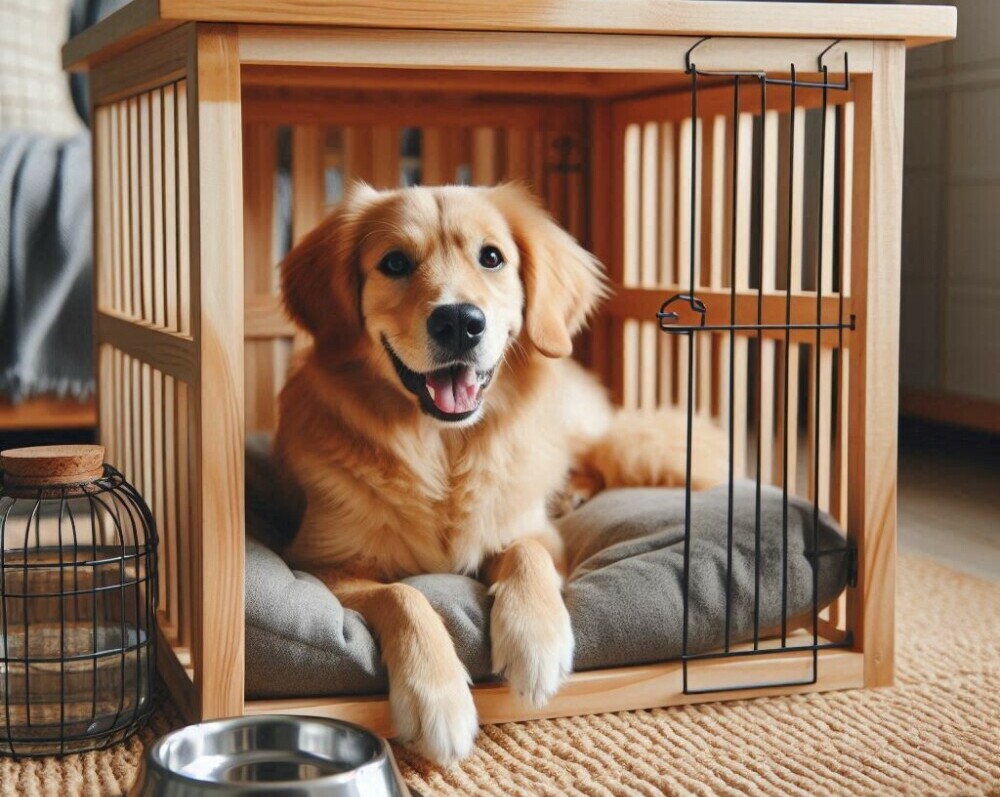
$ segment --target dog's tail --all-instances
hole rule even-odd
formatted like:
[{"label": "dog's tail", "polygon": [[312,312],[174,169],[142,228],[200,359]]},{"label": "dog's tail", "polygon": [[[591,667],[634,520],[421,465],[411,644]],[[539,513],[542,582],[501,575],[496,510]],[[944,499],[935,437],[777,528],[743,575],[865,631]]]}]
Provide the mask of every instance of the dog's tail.
[{"label": "dog's tail", "polygon": [[[606,433],[584,452],[580,462],[580,470],[592,477],[599,476],[602,488],[634,486],[662,486],[677,487],[686,485],[687,414],[675,409],[618,410]],[[695,416],[692,420],[692,448],[691,481],[693,489],[700,490],[719,484],[727,478],[729,453],[727,440],[721,428],[710,420]]]}]

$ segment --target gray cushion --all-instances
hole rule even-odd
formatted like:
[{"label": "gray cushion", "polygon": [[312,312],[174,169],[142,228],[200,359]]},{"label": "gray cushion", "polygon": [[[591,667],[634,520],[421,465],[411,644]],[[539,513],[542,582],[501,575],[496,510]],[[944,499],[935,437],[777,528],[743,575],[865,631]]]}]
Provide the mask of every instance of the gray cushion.
[{"label": "gray cushion", "polygon": [[[684,528],[684,490],[637,488],[604,492],[559,522],[567,547],[572,572],[564,592],[576,639],[575,669],[582,670],[668,660],[682,655]],[[276,553],[255,539],[247,539],[247,697],[256,698],[385,692],[386,680],[375,641],[360,615],[344,608],[316,578],[288,568]],[[689,653],[719,649],[725,642],[728,486],[723,486],[692,496],[689,568]],[[440,574],[413,577],[405,580],[425,594],[444,619],[461,658],[475,681],[490,680],[489,629],[490,599],[483,584],[465,576]],[[301,512],[301,496],[281,482],[266,454],[266,440],[248,441],[248,526],[253,536],[273,544],[291,537]],[[743,481],[734,486],[731,641],[752,639],[754,628],[755,484]],[[761,489],[759,627],[762,634],[780,627],[782,598],[782,491],[765,486]],[[807,553],[813,549],[813,509],[801,499],[788,499],[787,544],[788,548],[787,617],[809,616],[812,608],[813,572]],[[817,581],[819,607],[826,605],[844,589],[847,577],[847,540],[831,518],[821,512],[815,535],[820,554]]]}]

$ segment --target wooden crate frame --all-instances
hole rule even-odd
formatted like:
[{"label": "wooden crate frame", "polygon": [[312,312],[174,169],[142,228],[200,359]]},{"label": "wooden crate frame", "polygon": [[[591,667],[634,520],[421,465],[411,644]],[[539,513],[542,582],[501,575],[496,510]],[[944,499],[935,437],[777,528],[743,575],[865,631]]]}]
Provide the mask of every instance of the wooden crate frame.
[{"label": "wooden crate frame", "polygon": [[[663,0],[660,14],[645,3],[625,3],[610,21],[596,0],[538,4],[519,16],[516,31],[486,3],[447,4],[393,3],[393,21],[376,7],[360,13],[332,3],[258,9],[252,4],[138,0],[66,46],[67,63],[90,69],[94,132],[97,357],[101,437],[111,457],[150,500],[163,540],[159,626],[161,672],[183,714],[191,720],[276,710],[347,718],[390,734],[391,722],[385,697],[244,700],[244,433],[248,411],[268,427],[274,340],[294,335],[272,294],[269,225],[243,223],[270,214],[273,195],[256,177],[274,168],[268,123],[295,123],[295,236],[301,235],[321,218],[319,125],[350,121],[378,126],[386,116],[369,102],[331,104],[327,91],[427,91],[462,93],[465,113],[481,111],[484,125],[505,101],[523,122],[583,126],[591,143],[586,204],[577,220],[591,249],[607,263],[620,292],[589,336],[590,359],[618,399],[640,406],[643,388],[635,375],[642,346],[625,340],[666,294],[628,264],[626,223],[606,224],[624,208],[628,124],[644,125],[659,112],[682,114],[685,54],[702,35],[729,36],[703,45],[698,64],[721,69],[814,69],[820,37],[843,38],[854,77],[849,308],[856,318],[843,392],[851,410],[836,432],[844,452],[830,476],[830,501],[858,547],[858,584],[830,628],[851,620],[853,648],[822,650],[816,683],[705,695],[684,694],[680,662],[577,673],[544,709],[528,710],[502,685],[475,686],[474,696],[482,723],[672,705],[699,701],[890,684],[893,680],[896,502],[896,432],[904,48],[954,36],[954,9],[889,7],[861,10],[810,4],[685,3]],[[703,683],[723,685],[746,679],[797,679],[812,656],[784,654],[713,661],[698,667]],[[535,86],[549,97],[534,109],[519,100]],[[432,104],[434,124],[448,127],[448,109]],[[244,171],[245,152],[262,167]],[[247,356],[247,340],[266,351]]]}]

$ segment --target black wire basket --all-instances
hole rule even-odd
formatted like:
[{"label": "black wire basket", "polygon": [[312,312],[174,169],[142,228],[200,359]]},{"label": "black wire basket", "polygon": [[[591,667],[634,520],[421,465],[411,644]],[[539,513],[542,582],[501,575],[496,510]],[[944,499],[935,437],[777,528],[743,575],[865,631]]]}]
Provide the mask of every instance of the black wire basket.
[{"label": "black wire basket", "polygon": [[106,747],[128,737],[142,726],[151,714],[155,663],[156,560],[157,540],[154,520],[144,500],[116,469],[103,463],[104,449],[98,446],[54,446],[1,452],[0,460],[0,754],[21,757],[72,753]]}]

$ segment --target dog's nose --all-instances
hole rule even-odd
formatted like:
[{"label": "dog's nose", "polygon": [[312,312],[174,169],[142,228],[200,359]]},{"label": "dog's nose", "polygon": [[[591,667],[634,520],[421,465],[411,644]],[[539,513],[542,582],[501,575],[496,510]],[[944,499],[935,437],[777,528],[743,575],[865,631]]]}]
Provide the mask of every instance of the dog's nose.
[{"label": "dog's nose", "polygon": [[427,319],[427,328],[432,339],[451,354],[461,354],[474,348],[482,338],[486,328],[486,319],[482,309],[472,304],[461,303],[437,306]]}]

